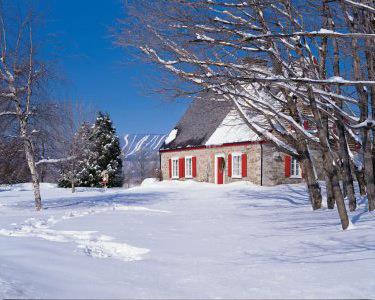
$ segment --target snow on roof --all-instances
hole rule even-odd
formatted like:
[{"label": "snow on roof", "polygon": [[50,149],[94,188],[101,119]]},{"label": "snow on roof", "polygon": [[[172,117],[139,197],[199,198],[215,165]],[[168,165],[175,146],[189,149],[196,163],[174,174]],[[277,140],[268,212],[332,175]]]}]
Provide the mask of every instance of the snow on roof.
[{"label": "snow on roof", "polygon": [[167,145],[171,143],[171,142],[175,140],[178,132],[178,129],[174,128],[169,134],[165,140],[165,145]]},{"label": "snow on roof", "polygon": [[[202,146],[220,145],[228,143],[232,143],[250,141],[258,141],[262,140],[245,122],[238,113],[232,101],[222,96],[212,93],[208,93],[196,98],[174,129],[176,130],[176,135],[173,134],[173,139],[166,141],[160,149],[175,149]],[[264,91],[256,85],[252,84],[243,88],[243,92],[256,98],[260,101],[271,103],[275,101]],[[269,125],[265,119],[253,110],[245,105],[244,112],[248,121],[261,128],[269,131]],[[239,99],[238,102],[244,102]]]},{"label": "snow on roof", "polygon": [[175,138],[168,143],[164,142],[160,150],[167,149],[172,149],[202,146],[204,145],[208,139],[218,127],[222,121],[233,108],[233,105],[227,101],[223,101],[223,99],[218,99],[217,95],[205,94],[200,97],[197,97],[192,103],[174,129],[177,129]]},{"label": "snow on roof", "polygon": [[205,145],[209,146],[214,145],[219,145],[227,143],[232,143],[250,141],[258,141],[262,139],[253,131],[252,131],[239,115],[236,110],[231,110],[219,126],[207,141]]}]

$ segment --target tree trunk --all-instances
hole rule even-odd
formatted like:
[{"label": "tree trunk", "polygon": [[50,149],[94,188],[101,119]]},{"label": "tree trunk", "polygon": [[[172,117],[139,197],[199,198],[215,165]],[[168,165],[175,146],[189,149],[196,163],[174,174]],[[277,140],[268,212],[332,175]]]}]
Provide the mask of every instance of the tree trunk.
[{"label": "tree trunk", "polygon": [[349,224],[349,220],[346,209],[343,195],[341,189],[337,170],[333,164],[332,158],[329,153],[329,148],[323,147],[322,151],[323,161],[323,166],[327,174],[328,180],[332,185],[328,188],[327,186],[327,192],[331,188],[332,193],[334,202],[332,203],[328,203],[328,197],[327,200],[327,204],[329,208],[333,208],[336,202],[338,212],[340,217],[342,227],[344,230],[348,228]]},{"label": "tree trunk", "polygon": [[[367,142],[369,146],[365,148],[366,165],[365,170],[366,174],[366,178],[371,186],[367,190],[368,195],[368,199],[369,211],[375,210],[375,194],[374,165],[374,158],[375,144],[374,131],[373,127],[369,130]],[[368,80],[375,80],[375,57],[373,49],[374,40],[365,40],[365,51],[367,67]],[[367,32],[374,34],[375,30],[374,17],[374,13],[363,12],[362,20]],[[371,118],[374,119],[375,117],[375,87],[372,86],[368,88],[370,98],[371,110]],[[367,165],[372,162],[369,172],[366,171]],[[370,1],[371,4],[374,5],[374,1]],[[372,176],[368,177],[370,172]],[[371,159],[369,158],[371,153]],[[368,194],[371,193],[371,196]]]},{"label": "tree trunk", "polygon": [[39,176],[37,170],[35,159],[35,154],[33,145],[27,134],[27,122],[24,118],[19,120],[20,128],[20,137],[23,139],[24,143],[24,149],[26,158],[31,175],[32,182],[35,202],[35,207],[37,211],[41,210],[42,208],[42,204],[40,191],[40,187]]},{"label": "tree trunk", "polygon": [[341,222],[342,227],[344,230],[348,228],[349,224],[349,220],[346,209],[344,200],[340,186],[337,174],[337,171],[336,171],[329,166],[328,168],[329,170],[330,168],[329,173],[332,183],[332,187],[334,198],[336,202],[337,207]]},{"label": "tree trunk", "polygon": [[312,206],[313,210],[320,209],[321,207],[322,202],[322,198],[320,186],[317,180],[316,179],[315,173],[311,163],[311,160],[305,160],[301,162],[304,176],[305,183],[306,182],[309,194],[309,196]]},{"label": "tree trunk", "polygon": [[71,181],[71,189],[72,193],[75,193],[76,189],[75,188],[75,183],[73,178]]},{"label": "tree trunk", "polygon": [[334,165],[334,159],[331,153],[329,141],[327,128],[322,124],[319,112],[315,98],[312,91],[312,87],[308,87],[309,91],[309,95],[310,105],[314,118],[317,128],[321,149],[323,161],[323,167],[328,177],[332,184],[332,190],[334,198],[340,218],[342,227],[344,230],[348,228],[349,224],[349,220],[346,209],[343,195],[340,187],[337,169]]},{"label": "tree trunk", "polygon": [[[369,206],[369,210],[375,210],[375,192],[374,169],[371,145],[371,133],[368,128],[363,128],[361,133],[363,141],[362,147],[363,155],[364,175],[366,183],[366,189]],[[363,79],[363,72],[361,62],[358,39],[354,37],[351,41],[353,62],[353,75],[355,80],[359,80]],[[364,122],[369,116],[369,102],[367,90],[361,85],[357,85],[355,86],[358,96],[359,94],[360,122]],[[358,28],[360,24],[364,25],[367,21],[367,18],[363,18],[363,13],[353,9],[353,22],[350,22],[350,26],[351,32],[359,32]],[[369,71],[369,79],[372,78],[373,72]],[[369,58],[368,53],[370,52],[366,51],[367,58]],[[367,61],[367,67],[369,67],[369,61]],[[375,102],[375,98],[371,100]]]},{"label": "tree trunk", "polygon": [[[327,205],[328,209],[334,209],[335,205],[335,201],[333,191],[332,181],[331,178],[327,172],[326,168],[323,168],[325,174],[326,182],[326,187]],[[328,117],[326,116],[322,116],[321,119],[321,125],[324,130],[324,134],[328,141],[329,136],[328,135]],[[324,165],[324,154],[322,149],[321,148],[323,167]]]},{"label": "tree trunk", "polygon": [[360,170],[355,166],[354,165],[354,170],[356,177],[359,189],[360,194],[361,196],[365,196],[366,194],[366,184],[364,176],[364,172],[362,168],[362,170]]},{"label": "tree trunk", "polygon": [[[322,204],[322,199],[321,190],[316,174],[311,156],[310,150],[307,142],[305,138],[301,133],[297,132],[297,136],[296,140],[295,145],[296,150],[300,157],[300,161],[302,169],[304,179],[306,183],[309,194],[310,201],[312,206],[313,210],[320,209]],[[289,99],[288,106],[290,114],[293,119],[301,124],[302,122],[298,108],[295,102]],[[286,90],[283,94],[287,95]]]},{"label": "tree trunk", "polygon": [[[76,167],[75,160],[77,158],[73,158],[71,165],[72,166],[71,173],[71,192],[74,193],[75,193],[76,190],[75,185],[76,169],[75,165]],[[74,153],[73,151],[74,155],[76,155],[75,152]]]},{"label": "tree trunk", "polygon": [[33,186],[34,196],[35,202],[35,206],[38,211],[42,209],[42,204],[40,190],[40,186],[39,179],[35,162],[34,153],[34,151],[30,140],[26,139],[25,138],[24,144],[25,152],[27,161],[31,175]]},{"label": "tree trunk", "polygon": [[321,189],[315,173],[313,162],[312,163],[310,152],[305,142],[302,142],[297,144],[299,153],[302,153],[301,158],[301,164],[303,172],[303,176],[308,188],[309,196],[312,206],[313,210],[320,209],[322,204],[322,200]]},{"label": "tree trunk", "polygon": [[350,166],[350,160],[345,132],[344,127],[339,121],[337,125],[337,129],[339,140],[339,152],[342,163],[342,169],[344,188],[349,201],[349,207],[350,211],[354,211],[356,209],[357,203],[356,199],[352,174]]},{"label": "tree trunk", "polygon": [[366,188],[368,200],[368,203],[369,211],[371,211],[375,210],[375,188],[374,169],[373,162],[372,151],[370,143],[371,139],[369,130],[365,129],[364,137],[365,137],[363,145],[364,149],[364,173],[366,184]]},{"label": "tree trunk", "polygon": [[[45,180],[46,168],[45,164],[41,164],[39,168],[38,174],[39,176],[39,180],[40,182],[44,182]],[[45,158],[46,156],[45,144],[43,140],[41,143],[42,152],[42,156],[40,157]]]},{"label": "tree trunk", "polygon": [[340,178],[342,181],[342,190],[344,198],[347,198],[348,195],[347,191],[347,187],[344,177],[344,173],[342,169],[342,167],[339,169],[341,170],[341,174]]},{"label": "tree trunk", "polygon": [[[341,168],[342,173],[343,185],[344,197],[348,197],[349,201],[349,205],[350,211],[354,211],[356,208],[356,201],[354,189],[352,173],[350,167],[350,159],[349,155],[347,142],[343,120],[342,116],[338,114],[337,117],[338,120],[336,124],[339,142],[338,147],[339,161],[341,162],[342,170]],[[332,42],[334,54],[333,70],[335,76],[339,77],[341,76],[340,67],[340,51],[338,41],[334,38]],[[329,6],[326,7],[328,14],[328,24],[330,30],[335,31],[335,23],[333,22],[331,12]],[[336,93],[341,94],[341,90],[340,86],[336,86]],[[342,101],[338,101],[338,105],[343,109]]]},{"label": "tree trunk", "polygon": [[332,183],[330,179],[327,174],[325,175],[326,189],[327,207],[329,209],[334,209],[335,203],[333,193]]}]

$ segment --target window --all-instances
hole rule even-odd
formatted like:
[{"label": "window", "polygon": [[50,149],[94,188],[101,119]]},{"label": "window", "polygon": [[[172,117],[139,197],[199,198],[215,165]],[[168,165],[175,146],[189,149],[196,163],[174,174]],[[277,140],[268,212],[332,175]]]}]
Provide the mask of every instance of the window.
[{"label": "window", "polygon": [[185,178],[192,178],[192,157],[185,157]]},{"label": "window", "polygon": [[232,178],[242,178],[241,161],[241,154],[239,153],[233,153],[232,156]]},{"label": "window", "polygon": [[301,170],[299,162],[297,159],[292,157],[291,160],[291,177],[294,178],[301,178]]},{"label": "window", "polygon": [[179,178],[179,159],[177,158],[172,158],[172,178],[174,179]]}]

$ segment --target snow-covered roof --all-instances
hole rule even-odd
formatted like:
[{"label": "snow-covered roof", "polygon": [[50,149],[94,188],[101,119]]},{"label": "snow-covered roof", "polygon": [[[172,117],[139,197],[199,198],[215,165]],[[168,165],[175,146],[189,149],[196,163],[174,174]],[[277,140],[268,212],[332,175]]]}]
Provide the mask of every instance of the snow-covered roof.
[{"label": "snow-covered roof", "polygon": [[203,146],[220,125],[224,119],[226,117],[233,107],[229,102],[205,95],[206,96],[197,97],[192,103],[186,112],[171,132],[173,139],[168,140],[169,143],[164,142],[160,150],[169,149],[185,148],[190,147]]},{"label": "snow-covered roof", "polygon": [[[195,99],[189,108],[170,134],[171,138],[162,145],[161,150],[171,149],[186,148],[200,146],[207,146],[220,145],[230,143],[253,141],[258,141],[262,139],[254,132],[253,132],[240,116],[231,101],[225,101],[214,96],[210,96],[206,95]],[[255,117],[251,116],[250,121]]]},{"label": "snow-covered roof", "polygon": [[219,126],[210,137],[205,144],[206,146],[214,145],[218,145],[227,143],[231,143],[251,141],[258,141],[262,139],[253,131],[249,127],[243,120],[235,109],[232,109],[224,119]]}]

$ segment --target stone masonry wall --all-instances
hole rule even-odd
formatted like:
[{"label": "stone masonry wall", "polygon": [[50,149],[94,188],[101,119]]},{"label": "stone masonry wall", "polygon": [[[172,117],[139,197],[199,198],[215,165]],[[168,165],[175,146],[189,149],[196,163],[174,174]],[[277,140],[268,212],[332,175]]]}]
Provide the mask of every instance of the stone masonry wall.
[{"label": "stone masonry wall", "polygon": [[[298,183],[303,181],[299,178],[289,178],[285,177],[285,164],[284,160],[285,154],[277,151],[275,147],[268,144],[251,143],[253,144],[224,146],[212,148],[205,148],[199,149],[161,152],[161,168],[163,180],[172,180],[169,177],[169,159],[176,157],[195,156],[197,160],[197,176],[193,179],[202,182],[206,182],[215,183],[215,155],[219,154],[223,154],[225,158],[224,184],[244,180],[259,185],[261,184],[261,172],[263,172],[263,180],[262,184],[268,186],[290,183]],[[247,153],[247,177],[239,179],[228,177],[228,155],[234,152]],[[317,157],[317,152],[313,152],[314,159],[317,160],[317,172],[319,179],[323,178],[320,161]],[[261,153],[263,150],[263,165],[261,168]],[[176,180],[185,180],[185,178],[175,179]]]},{"label": "stone masonry wall", "polygon": [[[226,164],[224,174],[224,183],[228,183],[237,181],[246,180],[260,185],[260,144],[249,144],[247,145],[241,145],[222,147],[187,150],[168,152],[161,152],[161,168],[163,180],[170,180],[169,175],[169,159],[176,157],[195,156],[197,160],[197,176],[194,180],[205,182],[215,183],[215,154],[224,154]],[[235,179],[228,176],[228,155],[235,152],[247,153],[247,177],[240,179]],[[184,177],[178,180],[185,180]]]},{"label": "stone masonry wall", "polygon": [[[301,178],[293,178],[285,176],[285,154],[279,151],[274,147],[266,143],[263,148],[264,163],[263,166],[263,181],[264,185],[270,185],[301,183],[304,180]],[[323,173],[321,160],[318,152],[313,150],[311,152],[313,161],[315,162],[316,170],[319,179],[321,180],[324,178]]]}]

